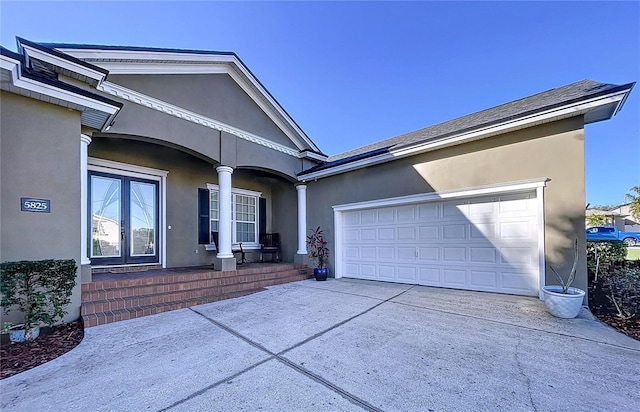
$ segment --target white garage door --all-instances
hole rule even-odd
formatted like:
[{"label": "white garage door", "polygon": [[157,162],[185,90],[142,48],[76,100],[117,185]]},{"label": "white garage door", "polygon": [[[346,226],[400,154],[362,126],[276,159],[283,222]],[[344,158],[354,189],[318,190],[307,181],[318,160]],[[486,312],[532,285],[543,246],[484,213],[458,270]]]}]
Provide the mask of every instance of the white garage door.
[{"label": "white garage door", "polygon": [[539,284],[537,199],[535,193],[516,194],[447,201],[434,201],[422,203],[342,212],[341,246],[338,267],[344,277],[425,285],[452,288],[526,295],[538,295]]}]

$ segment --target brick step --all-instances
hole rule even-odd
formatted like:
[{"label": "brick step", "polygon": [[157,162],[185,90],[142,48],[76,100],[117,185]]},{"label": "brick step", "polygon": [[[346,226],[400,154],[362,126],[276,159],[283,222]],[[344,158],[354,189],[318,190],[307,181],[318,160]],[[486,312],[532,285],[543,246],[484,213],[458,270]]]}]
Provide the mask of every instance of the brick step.
[{"label": "brick step", "polygon": [[102,288],[98,285],[94,285],[93,290],[86,290],[82,292],[82,302],[96,302],[106,300],[122,298],[150,296],[163,293],[181,292],[198,289],[218,287],[243,283],[247,283],[281,277],[288,277],[298,275],[306,275],[311,272],[307,269],[295,269],[283,271],[248,274],[243,273],[239,275],[234,272],[224,272],[228,274],[224,277],[215,276],[210,278],[199,277],[199,279],[181,280],[172,279],[161,283],[155,282],[147,284],[135,286],[133,285],[127,286],[120,284],[120,281],[114,282],[112,281],[102,282]]},{"label": "brick step", "polygon": [[299,270],[308,271],[309,269],[306,265],[296,264],[289,264],[283,265],[281,264],[277,267],[265,267],[249,269],[239,269],[236,271],[219,271],[207,270],[173,274],[171,273],[164,273],[160,275],[141,276],[140,278],[116,280],[112,280],[96,281],[82,285],[82,291],[103,290],[124,287],[145,286],[158,284],[177,283],[220,278],[237,277],[239,274],[244,275],[248,275],[266,273],[277,273],[292,270]]},{"label": "brick step", "polygon": [[82,285],[82,306],[81,310],[85,328],[118,321],[165,312],[242,296],[262,291],[269,286],[308,279],[312,277],[312,270],[304,265],[291,264],[272,268],[267,267],[227,272],[216,272],[210,271],[189,273],[169,274],[131,279],[100,281]]},{"label": "brick step", "polygon": [[82,316],[85,329],[86,328],[114,322],[152,315],[169,311],[176,310],[213,302],[240,297],[263,291],[264,289],[257,289],[241,291],[220,295],[209,296],[193,299],[137,307],[110,311],[106,311]]},{"label": "brick step", "polygon": [[[267,286],[308,279],[308,275],[295,272],[284,272],[275,277],[246,280],[244,276],[239,277],[237,282],[226,284],[205,285],[197,287],[188,287],[173,291],[165,291],[159,290],[152,293],[129,294],[129,290],[123,289],[113,296],[109,293],[104,297],[83,302],[81,307],[82,315],[93,314],[101,312],[140,307],[201,298],[201,297],[222,295],[245,290],[261,289]],[[199,285],[203,282],[210,283],[208,281],[191,282]],[[94,294],[105,295],[101,292],[90,292]]]}]

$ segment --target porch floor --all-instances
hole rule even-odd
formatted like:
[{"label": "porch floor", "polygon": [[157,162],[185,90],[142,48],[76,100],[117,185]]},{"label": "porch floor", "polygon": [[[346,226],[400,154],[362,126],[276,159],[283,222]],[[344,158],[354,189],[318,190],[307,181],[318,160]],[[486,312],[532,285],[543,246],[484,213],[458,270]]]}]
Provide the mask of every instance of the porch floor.
[{"label": "porch floor", "polygon": [[97,273],[92,276],[92,283],[82,284],[82,305],[81,312],[85,328],[127,319],[135,318],[246,295],[258,292],[269,286],[312,278],[312,271],[305,265],[290,263],[249,263],[241,265],[234,271],[214,271],[212,266],[158,269],[123,273]]}]

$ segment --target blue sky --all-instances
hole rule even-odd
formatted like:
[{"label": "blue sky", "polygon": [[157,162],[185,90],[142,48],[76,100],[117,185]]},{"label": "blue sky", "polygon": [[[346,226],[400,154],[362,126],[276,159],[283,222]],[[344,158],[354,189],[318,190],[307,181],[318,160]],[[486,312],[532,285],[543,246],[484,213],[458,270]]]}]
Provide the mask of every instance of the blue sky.
[{"label": "blue sky", "polygon": [[[640,80],[640,2],[171,2],[12,2],[0,1],[1,44],[15,51],[15,35],[36,41],[124,45],[173,48],[234,51],[325,153],[335,154],[586,78],[619,85]],[[634,89],[621,112],[611,120],[586,126],[586,169],[587,201],[593,204],[620,204],[631,186],[640,185],[640,86]]]}]

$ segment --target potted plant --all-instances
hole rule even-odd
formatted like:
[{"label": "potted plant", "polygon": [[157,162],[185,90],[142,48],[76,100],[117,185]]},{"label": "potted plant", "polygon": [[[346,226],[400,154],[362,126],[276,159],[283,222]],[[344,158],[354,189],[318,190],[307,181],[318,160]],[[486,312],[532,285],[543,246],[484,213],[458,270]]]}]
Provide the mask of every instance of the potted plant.
[{"label": "potted plant", "polygon": [[0,302],[6,315],[15,307],[23,314],[22,323],[10,326],[5,324],[12,342],[19,342],[36,339],[39,335],[41,323],[51,325],[68,313],[63,309],[71,300],[72,289],[74,288],[77,268],[75,260],[43,260],[35,261],[3,262],[0,266],[0,292],[2,296]]},{"label": "potted plant", "polygon": [[307,236],[307,245],[309,249],[309,256],[311,261],[316,263],[316,268],[314,268],[314,275],[317,281],[325,281],[328,276],[328,268],[326,267],[326,263],[329,256],[329,250],[327,247],[327,243],[324,238],[322,229],[319,226],[311,231],[311,235]]},{"label": "potted plant", "polygon": [[561,318],[575,318],[581,309],[585,294],[585,291],[570,286],[575,279],[577,270],[578,256],[578,243],[577,238],[574,244],[574,260],[573,265],[566,282],[563,279],[557,271],[551,267],[561,285],[549,285],[543,287],[543,293],[545,297],[545,304],[552,315]]}]

